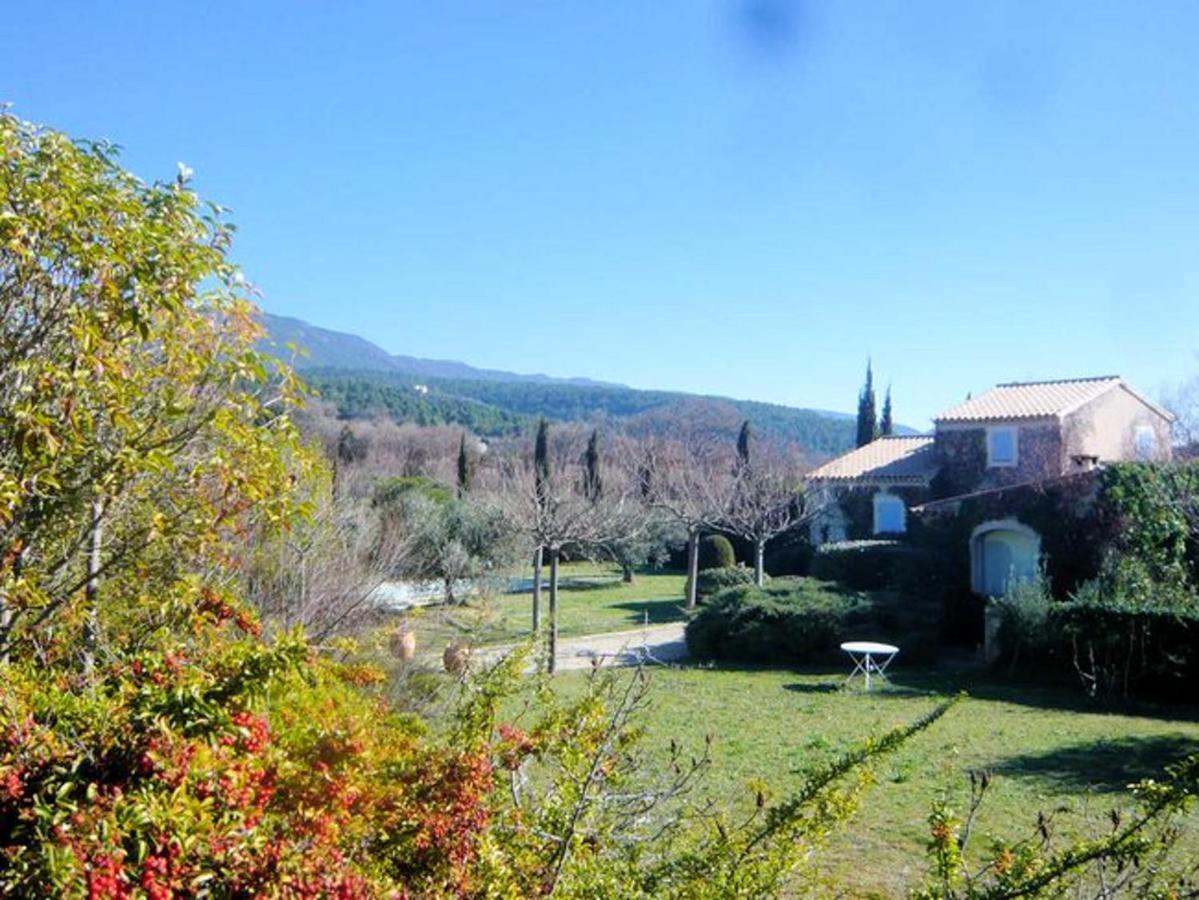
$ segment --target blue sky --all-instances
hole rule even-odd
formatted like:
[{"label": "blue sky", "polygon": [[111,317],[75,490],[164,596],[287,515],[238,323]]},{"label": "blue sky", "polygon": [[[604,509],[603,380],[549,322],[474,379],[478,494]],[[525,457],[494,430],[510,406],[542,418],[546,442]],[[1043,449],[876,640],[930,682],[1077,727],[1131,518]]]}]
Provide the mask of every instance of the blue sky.
[{"label": "blue sky", "polygon": [[240,228],[235,255],[265,294],[265,308],[367,337],[394,352],[462,359],[472,364],[850,410],[869,354],[882,383],[893,382],[898,419],[922,427],[936,411],[996,381],[1118,372],[1152,395],[1199,369],[1199,7],[1197,3],[824,3],[754,0],[629,3],[320,3],[10,2],[1,21],[0,95],[21,117],[124,145],[124,164],[146,178],[170,178],[180,159],[195,169],[198,191],[233,208]]}]

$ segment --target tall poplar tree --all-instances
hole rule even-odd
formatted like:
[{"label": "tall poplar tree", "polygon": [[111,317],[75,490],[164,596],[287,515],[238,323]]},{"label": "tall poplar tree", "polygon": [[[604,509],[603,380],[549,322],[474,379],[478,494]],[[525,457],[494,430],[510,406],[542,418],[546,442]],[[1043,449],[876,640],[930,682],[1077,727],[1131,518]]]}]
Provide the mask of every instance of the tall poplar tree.
[{"label": "tall poplar tree", "polygon": [[857,413],[856,440],[856,446],[861,447],[873,441],[878,435],[878,425],[876,413],[876,399],[873,384],[872,363],[868,360],[865,383],[859,395]]}]

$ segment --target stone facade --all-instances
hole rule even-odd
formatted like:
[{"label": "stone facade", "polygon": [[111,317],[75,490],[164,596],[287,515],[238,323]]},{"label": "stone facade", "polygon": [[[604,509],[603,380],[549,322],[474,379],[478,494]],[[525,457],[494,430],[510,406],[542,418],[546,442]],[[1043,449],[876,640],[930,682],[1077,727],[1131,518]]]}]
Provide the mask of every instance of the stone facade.
[{"label": "stone facade", "polygon": [[915,486],[870,485],[857,485],[838,487],[833,495],[844,524],[844,534],[835,536],[814,535],[815,543],[822,543],[827,539],[837,539],[860,540],[874,537],[874,497],[880,493],[888,493],[903,500],[907,511],[933,498],[929,487]]},{"label": "stone facade", "polygon": [[1055,421],[1037,421],[1016,425],[1001,422],[1003,427],[1015,428],[1017,436],[1017,464],[1010,466],[989,466],[987,447],[988,426],[938,426],[935,436],[935,446],[940,468],[934,487],[934,497],[940,498],[1016,485],[1057,477],[1068,472],[1068,460],[1061,427]]}]

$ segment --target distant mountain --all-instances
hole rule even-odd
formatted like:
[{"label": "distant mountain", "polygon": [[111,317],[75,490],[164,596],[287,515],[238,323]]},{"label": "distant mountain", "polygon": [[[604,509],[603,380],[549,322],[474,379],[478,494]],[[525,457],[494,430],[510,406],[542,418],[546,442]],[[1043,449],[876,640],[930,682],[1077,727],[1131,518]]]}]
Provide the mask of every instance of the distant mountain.
[{"label": "distant mountain", "polygon": [[[293,361],[310,385],[346,419],[384,414],[398,421],[425,425],[460,424],[483,436],[509,435],[528,428],[540,416],[559,421],[604,421],[635,432],[670,431],[682,418],[701,421],[734,439],[741,421],[749,418],[757,431],[798,447],[814,457],[828,457],[852,448],[856,423],[850,414],[679,392],[634,389],[618,384],[480,369],[458,362],[393,355],[360,337],[319,328],[293,318],[264,315],[271,336],[262,343],[266,351]],[[308,357],[295,357],[285,346],[290,343],[310,351]],[[901,425],[899,433],[914,433]]]},{"label": "distant mountain", "polygon": [[[355,335],[314,326],[299,319],[263,313],[263,322],[270,334],[263,348],[277,356],[290,359],[297,370],[332,369],[393,373],[431,378],[476,380],[490,382],[509,382],[590,386],[624,387],[583,378],[562,378],[539,374],[521,374],[499,370],[477,368],[458,361],[431,359],[391,354],[367,340]],[[291,356],[286,348],[289,343],[307,351],[307,356]]]}]

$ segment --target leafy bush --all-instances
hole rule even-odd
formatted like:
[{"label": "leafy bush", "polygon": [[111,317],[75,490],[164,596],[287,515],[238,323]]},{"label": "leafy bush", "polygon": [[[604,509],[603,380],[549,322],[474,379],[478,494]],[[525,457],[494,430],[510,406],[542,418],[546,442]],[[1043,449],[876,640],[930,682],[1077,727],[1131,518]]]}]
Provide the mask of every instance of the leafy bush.
[{"label": "leafy bush", "polygon": [[921,549],[895,540],[864,540],[829,543],[818,547],[811,561],[810,573],[813,578],[829,581],[835,581],[855,590],[871,590],[900,587],[900,581],[911,581],[918,578],[927,553]]},{"label": "leafy bush", "polygon": [[1102,506],[1106,514],[1113,517],[1121,556],[1128,560],[1134,560],[1146,569],[1154,582],[1185,584],[1199,579],[1199,554],[1193,517],[1199,492],[1199,461],[1191,460],[1175,463],[1119,463],[1106,468],[1102,477]]},{"label": "leafy bush", "polygon": [[698,558],[698,569],[703,570],[708,569],[729,568],[735,566],[736,562],[734,550],[730,541],[723,535],[716,534],[705,536],[700,540]]},{"label": "leafy bush", "polygon": [[1001,616],[1000,641],[1010,659],[1013,669],[1018,662],[1023,650],[1035,655],[1043,652],[1050,642],[1050,607],[1053,601],[1045,575],[1039,572],[1035,578],[1013,580],[1004,596],[996,600]]},{"label": "leafy bush", "polygon": [[1154,592],[1143,565],[1135,559],[1115,567],[1109,575],[1083,584],[1067,601],[1053,601],[1042,577],[1015,585],[999,603],[1003,616],[1000,633],[1003,652],[1013,668],[1022,660],[1042,668],[1043,673],[1069,680],[1080,679],[1088,694],[1098,697],[1186,698],[1199,689],[1199,597],[1167,583]]},{"label": "leafy bush", "polygon": [[398,504],[405,499],[413,497],[421,497],[435,503],[449,503],[454,497],[452,490],[446,485],[424,476],[396,476],[379,480],[375,488],[372,502],[378,507],[387,508]]},{"label": "leafy bush", "polygon": [[697,578],[697,595],[702,598],[711,596],[726,588],[754,584],[754,573],[752,569],[735,566],[733,567],[704,569],[699,572]]}]

